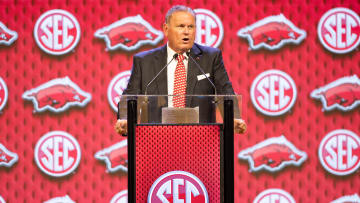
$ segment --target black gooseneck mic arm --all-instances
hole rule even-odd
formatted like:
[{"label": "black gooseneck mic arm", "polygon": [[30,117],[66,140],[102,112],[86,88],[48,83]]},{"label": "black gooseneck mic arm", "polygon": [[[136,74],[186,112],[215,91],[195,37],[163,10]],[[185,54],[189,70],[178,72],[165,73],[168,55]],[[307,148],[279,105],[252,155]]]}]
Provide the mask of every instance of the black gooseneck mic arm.
[{"label": "black gooseneck mic arm", "polygon": [[177,53],[175,54],[174,54],[171,60],[160,70],[157,74],[147,85],[145,90],[145,94],[143,95],[147,95],[147,90],[148,88],[155,80],[160,74],[160,73],[164,71],[167,66],[175,59],[179,56],[178,55]]},{"label": "black gooseneck mic arm", "polygon": [[215,95],[217,95],[217,90],[215,85],[214,84],[205,73],[201,67],[196,61],[192,56],[191,58],[190,52],[189,50],[187,53],[186,51],[186,54],[196,65],[201,72],[203,74],[213,87],[215,92]]}]

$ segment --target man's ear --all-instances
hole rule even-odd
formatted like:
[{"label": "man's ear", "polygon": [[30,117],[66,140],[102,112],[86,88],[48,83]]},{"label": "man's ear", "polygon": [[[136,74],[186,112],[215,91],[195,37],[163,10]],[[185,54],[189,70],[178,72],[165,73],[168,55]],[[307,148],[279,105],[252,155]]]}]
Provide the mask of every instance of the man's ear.
[{"label": "man's ear", "polygon": [[169,29],[167,24],[165,22],[163,25],[163,31],[165,36],[167,37],[168,35],[168,29]]}]

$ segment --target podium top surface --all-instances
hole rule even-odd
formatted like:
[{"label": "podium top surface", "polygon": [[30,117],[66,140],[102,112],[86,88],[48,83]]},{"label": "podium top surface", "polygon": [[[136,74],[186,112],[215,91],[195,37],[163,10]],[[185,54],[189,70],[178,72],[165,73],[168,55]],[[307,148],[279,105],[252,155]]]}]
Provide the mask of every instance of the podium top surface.
[{"label": "podium top surface", "polygon": [[[241,118],[241,109],[242,99],[241,95],[121,95],[116,102],[118,105],[118,119],[127,119],[128,109],[128,102],[130,101],[137,104],[137,123],[142,123],[144,124],[149,123],[178,124],[185,123],[183,124],[194,123],[223,123],[224,107],[224,101],[233,104],[234,114],[234,118]],[[184,107],[174,107],[174,101],[177,99],[182,99],[186,102]]]}]

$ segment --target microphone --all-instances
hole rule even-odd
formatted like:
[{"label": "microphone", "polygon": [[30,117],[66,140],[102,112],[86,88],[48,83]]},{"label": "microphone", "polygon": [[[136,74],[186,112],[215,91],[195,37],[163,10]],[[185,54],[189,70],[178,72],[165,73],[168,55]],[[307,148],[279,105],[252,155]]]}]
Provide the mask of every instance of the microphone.
[{"label": "microphone", "polygon": [[210,83],[214,89],[215,93],[216,96],[217,94],[217,90],[214,84],[213,83],[205,73],[201,67],[195,60],[192,56],[191,58],[190,51],[189,51],[185,53],[187,54],[186,55],[190,58],[192,59],[192,60],[196,65],[201,72],[206,78]]},{"label": "microphone", "polygon": [[160,70],[157,74],[147,85],[145,89],[145,95],[147,95],[147,90],[148,88],[155,80],[160,74],[172,61],[178,57],[178,56],[177,52],[176,54],[174,54],[171,60]]}]

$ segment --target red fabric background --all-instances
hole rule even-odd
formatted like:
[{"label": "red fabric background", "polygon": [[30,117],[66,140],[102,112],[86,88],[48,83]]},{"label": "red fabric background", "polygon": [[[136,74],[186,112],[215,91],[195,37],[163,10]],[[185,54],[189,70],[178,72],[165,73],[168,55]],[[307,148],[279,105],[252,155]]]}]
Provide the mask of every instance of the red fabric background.
[{"label": "red fabric background", "polygon": [[[360,73],[359,48],[350,53],[342,55],[332,54],[321,45],[317,36],[317,23],[325,12],[334,7],[347,7],[360,14],[360,1],[346,0],[319,1],[289,0],[279,1],[255,0],[234,1],[230,0],[174,1],[157,0],[95,1],[60,0],[38,1],[8,1],[2,0],[0,4],[0,20],[9,28],[18,32],[19,37],[10,47],[0,45],[0,76],[6,81],[9,92],[8,102],[0,117],[0,143],[19,155],[19,161],[11,168],[0,168],[0,195],[8,202],[41,202],[57,196],[68,195],[77,202],[108,202],[117,193],[127,188],[127,174],[120,172],[114,174],[106,173],[104,163],[94,159],[94,153],[124,139],[113,131],[113,127],[116,117],[107,100],[107,86],[116,74],[131,68],[133,54],[154,47],[146,46],[130,53],[123,51],[106,52],[104,41],[93,37],[95,31],[122,18],[139,14],[155,28],[160,30],[166,10],[175,4],[185,4],[195,8],[203,8],[213,11],[222,21],[225,33],[223,41],[219,48],[223,51],[224,62],[236,92],[243,95],[243,116],[248,124],[248,132],[235,138],[235,156],[242,150],[270,137],[283,135],[297,147],[308,154],[308,159],[299,167],[289,167],[275,174],[264,172],[253,174],[248,171],[249,167],[246,162],[235,160],[235,202],[252,202],[261,191],[270,188],[282,188],[291,194],[297,202],[328,202],[344,195],[359,193],[360,184],[358,171],[351,175],[343,177],[334,176],[325,171],[318,160],[317,150],[322,138],[332,130],[344,128],[360,134],[360,119],[359,108],[346,113],[335,111],[325,113],[321,111],[321,103],[310,98],[311,91],[341,77]],[[294,80],[298,89],[298,98],[290,113],[280,117],[270,118],[256,111],[250,100],[250,86],[257,75],[267,69],[280,69],[289,74]],[[67,177],[54,179],[45,175],[37,168],[33,156],[34,147],[39,138],[48,132],[54,130],[60,130],[68,132],[78,140],[82,151],[82,158],[79,166],[75,173]],[[33,35],[33,29],[36,21],[43,12],[56,8],[65,9],[74,15],[80,23],[81,31],[81,39],[74,51],[62,56],[51,56],[45,53],[36,45]],[[22,100],[21,95],[26,91],[52,79],[67,76],[84,90],[92,94],[92,101],[84,108],[72,108],[63,113],[55,114],[47,112],[34,115],[32,103]],[[276,51],[261,50],[257,51],[249,51],[247,41],[237,36],[237,30],[268,16],[282,13],[299,28],[306,30],[308,37],[299,45],[287,45]]]}]

